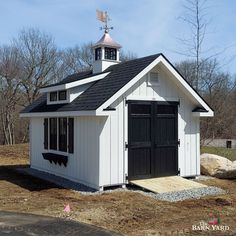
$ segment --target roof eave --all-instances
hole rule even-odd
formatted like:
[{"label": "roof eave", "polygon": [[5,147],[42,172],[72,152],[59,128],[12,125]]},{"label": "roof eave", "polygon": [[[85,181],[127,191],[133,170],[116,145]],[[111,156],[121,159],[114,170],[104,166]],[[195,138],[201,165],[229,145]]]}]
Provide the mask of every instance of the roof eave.
[{"label": "roof eave", "polygon": [[107,111],[99,112],[95,110],[84,110],[82,111],[64,111],[46,112],[35,112],[21,113],[19,114],[20,118],[26,118],[43,117],[63,117],[68,116],[72,117],[83,116],[106,116],[110,115],[112,111]]},{"label": "roof eave", "polygon": [[122,48],[122,46],[118,44],[117,45],[111,44],[107,44],[103,43],[101,44],[97,44],[93,45],[92,49],[93,48],[96,48],[100,46],[103,47],[101,46],[106,47],[117,48],[118,49]]},{"label": "roof eave", "polygon": [[192,112],[192,115],[195,117],[214,117],[214,112],[210,110],[211,111],[203,112]]}]

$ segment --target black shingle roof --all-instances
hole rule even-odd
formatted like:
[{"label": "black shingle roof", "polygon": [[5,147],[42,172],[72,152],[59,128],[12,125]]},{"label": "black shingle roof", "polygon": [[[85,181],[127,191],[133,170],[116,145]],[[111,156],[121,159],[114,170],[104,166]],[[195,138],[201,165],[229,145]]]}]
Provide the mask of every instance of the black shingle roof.
[{"label": "black shingle roof", "polygon": [[[124,62],[111,66],[103,72],[110,72],[107,76],[100,80],[96,82],[83,93],[79,96],[72,102],[67,104],[47,105],[46,102],[46,95],[43,95],[30,105],[24,109],[21,113],[36,112],[74,111],[78,111],[95,110],[99,107],[111,97],[124,86],[138,74],[152,62],[162,54],[156,54],[149,56],[145,57]],[[72,75],[67,77],[59,83],[62,84],[72,82],[78,79],[86,78],[92,75],[91,71],[87,72],[83,72],[83,76],[81,73]],[[52,86],[59,85],[58,83]]]},{"label": "black shingle roof", "polygon": [[105,72],[98,73],[94,73],[93,75],[92,70],[87,70],[89,71],[85,71],[73,74],[68,76],[61,81],[57,83],[52,84],[44,87],[43,88],[51,87],[64,84],[69,83],[76,81],[81,80],[88,78],[92,76],[95,76],[103,73]]}]

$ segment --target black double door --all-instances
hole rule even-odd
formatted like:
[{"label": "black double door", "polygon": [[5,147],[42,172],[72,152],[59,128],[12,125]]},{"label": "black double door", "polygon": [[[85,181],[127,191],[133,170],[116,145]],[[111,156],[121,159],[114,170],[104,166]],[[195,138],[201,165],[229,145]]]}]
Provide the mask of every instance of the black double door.
[{"label": "black double door", "polygon": [[177,117],[178,111],[178,102],[160,102],[128,101],[128,180],[136,179],[158,177],[176,175],[178,174],[178,121]]}]

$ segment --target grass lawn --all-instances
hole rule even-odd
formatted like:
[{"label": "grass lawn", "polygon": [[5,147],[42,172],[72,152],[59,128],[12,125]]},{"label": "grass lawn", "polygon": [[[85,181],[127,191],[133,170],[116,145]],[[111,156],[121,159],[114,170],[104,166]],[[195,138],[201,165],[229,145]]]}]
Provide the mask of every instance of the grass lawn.
[{"label": "grass lawn", "polygon": [[209,147],[203,146],[205,147],[201,147],[201,153],[208,153],[215,154],[220,156],[225,157],[232,161],[236,161],[236,149],[221,148],[217,147]]}]

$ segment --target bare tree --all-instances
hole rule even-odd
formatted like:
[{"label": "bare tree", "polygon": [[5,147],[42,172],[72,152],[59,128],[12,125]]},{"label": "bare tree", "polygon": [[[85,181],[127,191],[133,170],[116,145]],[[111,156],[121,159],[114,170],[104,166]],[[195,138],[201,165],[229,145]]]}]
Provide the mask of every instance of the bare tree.
[{"label": "bare tree", "polygon": [[134,59],[138,58],[136,57],[138,56],[134,53],[130,51],[127,52],[122,50],[120,52],[120,61],[128,61]]},{"label": "bare tree", "polygon": [[81,71],[89,70],[92,68],[93,56],[92,43],[86,43],[88,44],[84,44],[81,46],[77,46],[69,48],[62,50],[58,53],[58,59],[57,68],[55,68],[55,73],[58,80],[60,80],[71,74],[80,72]]},{"label": "bare tree", "polygon": [[0,111],[0,115],[3,137],[3,144],[15,144],[15,128],[16,110],[16,106],[19,98],[18,94],[21,81],[20,80],[20,66],[19,53],[17,48],[12,47],[8,46],[3,46],[5,47],[0,48],[0,94],[1,102]]},{"label": "bare tree", "polygon": [[[206,89],[210,94],[211,92],[211,88],[221,82],[221,78],[220,80],[215,74],[219,73],[221,67],[220,66],[216,58],[212,58],[214,59],[202,59],[199,61],[201,66],[198,69],[199,78],[200,78],[198,82],[198,92],[201,93],[206,93]],[[194,87],[196,79],[196,65],[195,60],[191,59],[193,60],[185,60],[176,64],[176,68],[180,71],[184,78]]]},{"label": "bare tree", "polygon": [[[221,72],[221,68],[219,64],[215,58],[210,60],[204,61],[204,63],[201,62],[201,66],[199,72],[202,78],[199,84],[199,91],[204,98],[211,106],[215,110],[215,115],[213,118],[209,118],[201,119],[201,139],[203,140],[211,138],[211,139],[218,138],[226,138],[235,137],[236,133],[235,128],[236,124],[235,120],[236,114],[235,110],[233,108],[235,105],[236,101],[233,97],[235,89],[235,80],[230,74]],[[192,84],[192,76],[194,76],[193,70],[194,72],[195,61],[188,60],[177,64],[177,68],[184,77]]]},{"label": "bare tree", "polygon": [[185,79],[190,83],[192,87],[194,87],[195,81],[196,80],[195,75],[196,77],[195,68],[195,61],[191,60],[185,60],[175,64],[176,67],[180,72]]},{"label": "bare tree", "polygon": [[81,59],[85,68],[87,68],[91,69],[92,67],[93,62],[94,58],[93,51],[93,43],[91,42],[83,44],[82,44],[80,48],[81,52]]},{"label": "bare tree", "polygon": [[14,45],[19,51],[20,58],[21,62],[21,81],[22,87],[25,92],[26,104],[21,104],[25,106],[33,102],[38,96],[40,87],[44,86],[55,80],[55,76],[54,71],[57,64],[58,57],[57,53],[57,49],[53,41],[52,37],[36,29],[30,28],[30,29],[21,31],[18,38],[14,39]]},{"label": "bare tree", "polygon": [[190,58],[195,61],[194,71],[194,75],[192,79],[192,84],[198,92],[199,88],[199,85],[201,78],[200,68],[206,59],[203,61],[203,53],[209,50],[203,50],[203,45],[206,33],[208,22],[206,18],[207,13],[206,0],[185,0],[184,8],[185,12],[180,18],[182,20],[186,23],[189,28],[190,32],[189,36],[186,38],[181,38],[180,41],[186,49],[179,53]]}]

